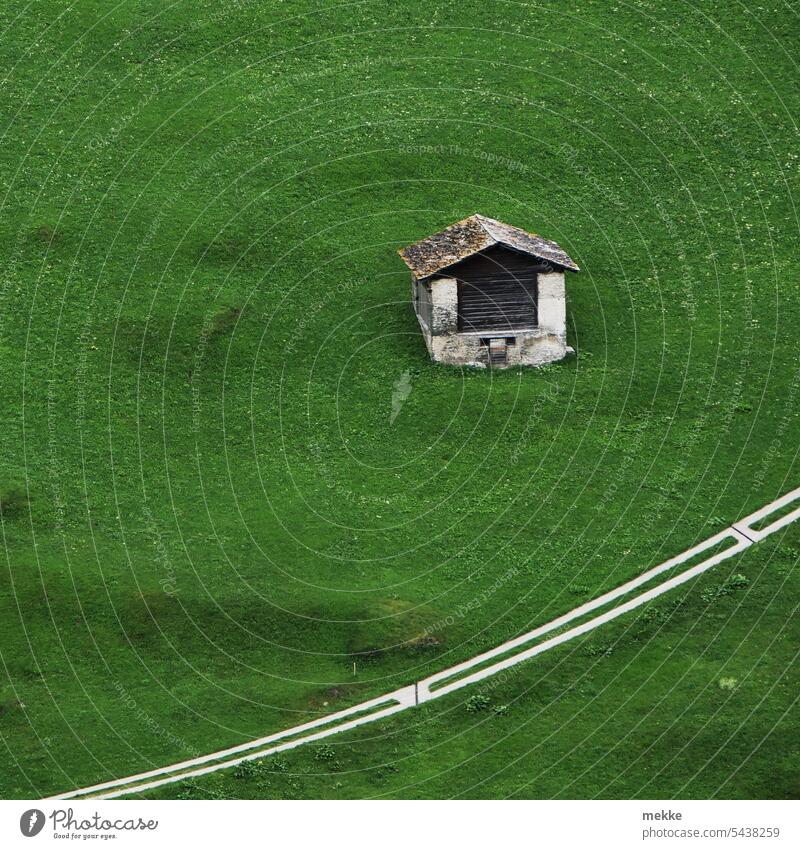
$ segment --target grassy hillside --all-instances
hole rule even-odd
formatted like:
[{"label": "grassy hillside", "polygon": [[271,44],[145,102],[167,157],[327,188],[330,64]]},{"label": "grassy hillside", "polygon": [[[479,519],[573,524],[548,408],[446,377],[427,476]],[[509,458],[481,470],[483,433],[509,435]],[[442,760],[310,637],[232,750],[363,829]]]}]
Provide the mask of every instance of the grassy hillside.
[{"label": "grassy hillside", "polygon": [[800,792],[797,668],[799,638],[797,560],[800,531],[792,529],[782,544],[766,543],[633,615],[486,682],[397,717],[325,741],[208,776],[162,787],[145,795],[149,798],[662,798],[796,798]]},{"label": "grassy hillside", "polygon": [[[116,776],[249,739],[410,682],[531,627],[666,558],[797,484],[800,436],[797,261],[797,71],[791,56],[799,25],[790,8],[745,8],[726,3],[534,4],[503,2],[210,3],[9,2],[0,10],[1,54],[0,501],[4,560],[0,584],[0,795],[30,797]],[[431,365],[410,307],[408,275],[395,250],[477,210],[559,241],[584,271],[567,282],[572,360],[542,369],[488,373]],[[392,423],[392,387],[407,373],[412,391]],[[768,582],[777,622],[785,622],[794,601]],[[786,711],[791,691],[772,687],[768,710]],[[651,795],[667,795],[673,785],[656,780]],[[786,672],[778,662],[764,686]]]}]

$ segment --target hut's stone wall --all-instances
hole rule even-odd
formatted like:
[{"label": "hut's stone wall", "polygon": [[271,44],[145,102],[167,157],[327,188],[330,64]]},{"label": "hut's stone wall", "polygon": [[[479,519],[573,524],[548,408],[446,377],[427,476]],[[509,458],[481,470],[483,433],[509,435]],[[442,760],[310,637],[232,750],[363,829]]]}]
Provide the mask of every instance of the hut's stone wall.
[{"label": "hut's stone wall", "polygon": [[562,340],[566,345],[566,303],[565,280],[564,272],[552,272],[548,273],[539,273],[537,278],[538,292],[538,323],[540,328],[545,329]]}]

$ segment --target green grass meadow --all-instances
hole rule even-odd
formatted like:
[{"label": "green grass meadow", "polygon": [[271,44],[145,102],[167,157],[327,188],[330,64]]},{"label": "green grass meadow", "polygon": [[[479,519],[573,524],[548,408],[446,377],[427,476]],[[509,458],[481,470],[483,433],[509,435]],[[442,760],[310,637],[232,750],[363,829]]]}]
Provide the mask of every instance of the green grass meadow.
[{"label": "green grass meadow", "polygon": [[490,798],[741,798],[796,799],[800,793],[797,729],[800,715],[794,668],[798,658],[798,578],[795,566],[800,535],[795,529],[781,545],[764,543],[765,548],[723,564],[697,581],[589,635],[470,688],[424,705],[415,711],[316,743],[197,779],[186,780],[143,794],[146,798]]},{"label": "green grass meadow", "polygon": [[[418,680],[564,612],[679,552],[800,484],[800,292],[798,286],[798,17],[788,4],[759,7],[727,2],[429,2],[26,2],[8,0],[0,10],[0,532],[0,796],[31,798],[113,778],[247,741]],[[800,792],[797,650],[799,531],[788,529],[647,609],[517,669],[476,703],[477,687],[319,746],[165,791],[180,796],[790,797]],[[396,250],[476,211],[557,240],[583,270],[567,277],[570,359],[539,369],[496,371],[450,368],[430,363],[411,305],[409,275]],[[393,419],[392,394],[399,379],[412,390]],[[715,591],[740,572],[746,585]]]}]

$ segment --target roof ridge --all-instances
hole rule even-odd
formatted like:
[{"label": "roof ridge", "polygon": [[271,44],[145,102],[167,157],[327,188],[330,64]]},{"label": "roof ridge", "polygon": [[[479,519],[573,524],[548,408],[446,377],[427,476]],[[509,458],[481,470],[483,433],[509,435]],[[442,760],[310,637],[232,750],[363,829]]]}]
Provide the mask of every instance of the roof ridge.
[{"label": "roof ridge", "polygon": [[402,258],[417,277],[428,276],[482,250],[497,245],[524,252],[572,271],[579,271],[578,267],[557,243],[523,229],[483,215],[476,212],[436,233],[398,251]]},{"label": "roof ridge", "polygon": [[[488,228],[486,227],[486,223],[501,223],[495,219],[492,219],[479,213],[475,213],[468,218],[473,218],[478,220],[482,227],[488,232],[489,232]],[[491,233],[488,234],[492,235]]]},{"label": "roof ridge", "polygon": [[501,239],[486,225],[487,221],[489,225],[497,225],[501,228],[505,228],[515,230],[525,235],[546,241],[552,241],[545,239],[538,234],[520,227],[505,223],[497,219],[493,219],[487,216],[476,213],[472,217],[478,218],[484,230],[498,243],[503,243]]}]

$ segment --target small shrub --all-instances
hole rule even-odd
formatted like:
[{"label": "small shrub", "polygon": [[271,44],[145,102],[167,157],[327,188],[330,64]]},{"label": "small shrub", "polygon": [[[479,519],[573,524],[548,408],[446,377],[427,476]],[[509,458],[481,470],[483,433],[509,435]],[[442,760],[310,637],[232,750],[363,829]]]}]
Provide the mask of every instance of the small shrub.
[{"label": "small shrub", "polygon": [[732,590],[746,588],[749,584],[749,580],[744,574],[737,574],[729,578],[725,585]]},{"label": "small shrub", "polygon": [[730,577],[725,583],[718,587],[710,587],[705,589],[701,594],[701,599],[704,603],[709,604],[714,602],[719,598],[733,594],[736,590],[744,588],[749,585],[749,579],[745,576],[741,574],[737,574]]},{"label": "small shrub", "polygon": [[494,706],[493,711],[497,716],[502,716],[507,714],[509,710],[509,705],[506,704],[502,705]]},{"label": "small shrub", "polygon": [[237,765],[233,773],[235,779],[248,781],[253,781],[261,777],[263,770],[263,766],[261,762],[253,760],[245,761]]},{"label": "small shrub", "polygon": [[613,646],[609,644],[601,644],[597,645],[590,645],[586,650],[586,654],[591,657],[605,657],[610,656],[613,652]]},{"label": "small shrub", "polygon": [[314,758],[319,761],[328,762],[334,761],[336,757],[336,750],[330,745],[324,744],[316,748],[314,755]]},{"label": "small shrub", "polygon": [[480,694],[476,694],[469,698],[466,703],[466,710],[471,713],[479,712],[487,709],[490,705],[490,700],[487,696]]},{"label": "small shrub", "polygon": [[733,677],[724,677],[719,679],[719,685],[720,689],[724,690],[731,691],[735,690],[738,685],[738,680]]},{"label": "small shrub", "polygon": [[175,796],[180,799],[193,799],[201,797],[201,790],[197,782],[191,778],[180,783]]},{"label": "small shrub", "polygon": [[652,605],[645,608],[640,617],[643,622],[647,623],[655,621],[661,618],[661,612],[658,607]]}]

